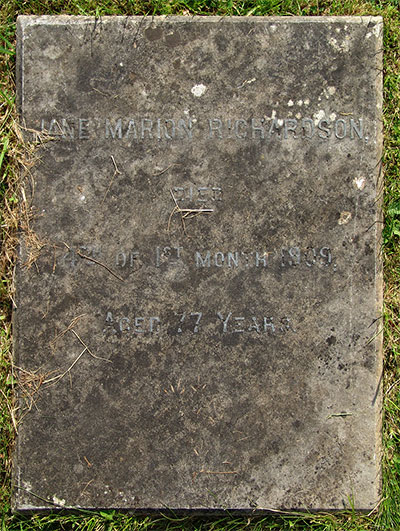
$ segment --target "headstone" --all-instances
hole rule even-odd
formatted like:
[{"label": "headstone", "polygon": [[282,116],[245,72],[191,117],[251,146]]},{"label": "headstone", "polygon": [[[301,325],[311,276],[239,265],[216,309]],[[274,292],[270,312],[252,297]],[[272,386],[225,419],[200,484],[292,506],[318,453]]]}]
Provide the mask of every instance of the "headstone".
[{"label": "headstone", "polygon": [[382,21],[377,17],[298,18],[136,17],[27,17],[18,18],[18,88],[21,122],[27,140],[36,140],[35,163],[25,177],[22,194],[32,221],[21,236],[14,321],[16,365],[21,368],[20,422],[15,461],[15,509],[26,510],[60,507],[76,508],[236,510],[330,510],[348,507],[370,511],[378,501],[380,488],[381,271],[380,256],[381,57]]}]

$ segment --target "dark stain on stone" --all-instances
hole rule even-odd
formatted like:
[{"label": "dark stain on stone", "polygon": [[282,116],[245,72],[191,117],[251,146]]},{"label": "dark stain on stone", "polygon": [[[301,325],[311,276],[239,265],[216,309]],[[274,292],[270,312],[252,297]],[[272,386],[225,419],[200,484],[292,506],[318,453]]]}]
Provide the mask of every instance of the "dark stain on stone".
[{"label": "dark stain on stone", "polygon": [[148,27],[144,32],[145,37],[150,41],[155,41],[161,39],[163,35],[163,29],[160,27]]},{"label": "dark stain on stone", "polygon": [[292,425],[295,430],[299,430],[302,426],[302,422],[300,420],[296,419],[296,420],[292,422]]},{"label": "dark stain on stone", "polygon": [[327,342],[329,346],[335,345],[336,343],[336,337],[332,335],[330,336],[326,339],[326,343]]},{"label": "dark stain on stone", "polygon": [[180,35],[176,30],[175,32],[166,34],[165,37],[165,41],[168,47],[175,47],[181,44],[181,39]]},{"label": "dark stain on stone", "polygon": [[215,42],[217,46],[218,51],[223,53],[224,52],[225,52],[229,44],[229,42],[226,37],[225,37],[219,33],[220,34],[217,34],[215,38]]}]

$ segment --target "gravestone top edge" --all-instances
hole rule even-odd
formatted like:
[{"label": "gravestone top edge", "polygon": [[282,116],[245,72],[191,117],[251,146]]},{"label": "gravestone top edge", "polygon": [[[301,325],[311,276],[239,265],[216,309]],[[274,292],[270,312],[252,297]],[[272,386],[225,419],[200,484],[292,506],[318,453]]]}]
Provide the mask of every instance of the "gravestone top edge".
[{"label": "gravestone top edge", "polygon": [[249,17],[239,16],[224,16],[208,15],[204,16],[196,15],[157,15],[153,16],[139,15],[107,15],[99,17],[82,15],[18,15],[17,22],[24,26],[33,26],[39,24],[75,24],[93,22],[101,23],[103,21],[110,22],[114,21],[119,22],[127,20],[141,20],[150,22],[175,21],[192,21],[196,23],[207,22],[228,22],[232,23],[241,22],[250,23],[254,22],[261,23],[266,23],[271,22],[275,23],[288,24],[308,23],[325,24],[332,22],[344,22],[354,24],[379,24],[383,23],[383,17],[379,15],[342,16],[337,15],[323,16],[253,16]]}]

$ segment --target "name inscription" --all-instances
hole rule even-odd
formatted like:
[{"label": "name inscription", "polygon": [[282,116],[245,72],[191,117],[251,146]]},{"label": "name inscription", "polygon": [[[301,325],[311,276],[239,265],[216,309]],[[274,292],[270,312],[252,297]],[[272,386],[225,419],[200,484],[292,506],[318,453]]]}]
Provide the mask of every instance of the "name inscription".
[{"label": "name inscription", "polygon": [[331,113],[328,117],[309,117],[295,118],[289,117],[281,118],[263,117],[247,119],[241,118],[230,118],[224,119],[217,117],[199,119],[183,118],[153,118],[149,117],[121,118],[112,118],[56,117],[42,118],[35,127],[51,136],[65,140],[87,140],[91,138],[103,138],[112,141],[124,141],[128,143],[148,141],[188,141],[197,139],[201,137],[215,140],[230,139],[236,141],[250,140],[255,141],[264,141],[274,138],[282,140],[297,139],[314,140],[339,140],[348,139],[368,142],[368,136],[366,132],[363,118],[346,116],[340,117],[340,113]]}]

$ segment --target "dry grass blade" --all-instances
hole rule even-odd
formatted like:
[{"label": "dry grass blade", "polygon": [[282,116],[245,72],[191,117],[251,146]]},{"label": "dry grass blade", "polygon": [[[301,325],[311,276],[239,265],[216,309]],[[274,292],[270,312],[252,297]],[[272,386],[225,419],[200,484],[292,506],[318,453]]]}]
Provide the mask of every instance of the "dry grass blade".
[{"label": "dry grass blade", "polygon": [[79,250],[75,252],[82,258],[92,262],[98,265],[99,265],[105,269],[113,276],[122,282],[124,282],[124,279],[117,274],[106,265],[103,263],[89,256],[82,254]]},{"label": "dry grass blade", "polygon": [[205,470],[203,469],[199,471],[199,473],[206,474],[237,474],[240,472],[236,471],[219,471]]},{"label": "dry grass blade", "polygon": [[3,396],[5,400],[5,402],[9,411],[13,426],[16,434],[18,434],[17,424],[14,411],[16,411],[10,402],[10,400],[1,388],[0,387],[0,391]]},{"label": "dry grass blade", "polygon": [[58,340],[62,337],[70,330],[74,327],[81,318],[85,316],[85,314],[81,314],[74,318],[73,318],[69,325],[61,332],[51,341],[51,345],[54,347]]},{"label": "dry grass blade", "polygon": [[[76,254],[82,258],[101,266],[102,267],[107,270],[110,274],[119,280],[123,282],[124,282],[124,279],[117,274],[112,270],[105,264],[93,258],[82,253],[78,250],[77,249]],[[71,250],[70,246],[64,242],[65,247],[69,250]]]},{"label": "dry grass blade", "polygon": [[87,347],[85,347],[70,366],[69,367],[68,369],[61,374],[49,379],[43,381],[43,384],[48,384],[52,382],[56,383],[57,382],[63,378],[66,374],[68,374],[75,365],[86,351],[87,351]]},{"label": "dry grass blade", "polygon": [[204,213],[212,213],[214,209],[203,208],[199,209],[185,208],[180,208],[175,197],[172,190],[170,190],[171,195],[175,205],[174,209],[171,212],[169,218],[167,227],[167,231],[170,232],[170,228],[172,219],[175,214],[179,213],[181,217],[181,221],[184,233],[187,234],[186,231],[185,219]]},{"label": "dry grass blade", "polygon": [[93,358],[105,361],[109,363],[112,363],[112,361],[106,358],[100,357],[94,354],[76,332],[74,329],[71,329],[71,331],[79,341],[87,350],[88,352]]},{"label": "dry grass blade", "polygon": [[159,172],[160,173],[153,174],[154,177],[157,177],[162,175],[168,171],[170,169],[175,166],[181,166],[179,165],[181,164],[173,163]]},{"label": "dry grass blade", "polygon": [[116,175],[121,174],[121,173],[118,168],[114,157],[113,155],[110,155],[111,158],[114,166],[114,172],[107,189],[100,204],[101,205],[103,204],[110,189],[113,183],[116,176]]},{"label": "dry grass blade", "polygon": [[25,401],[26,408],[29,412],[35,404],[35,397],[44,382],[46,375],[41,373],[37,371],[29,371],[17,366],[13,367],[19,371],[17,382],[20,397]]}]

